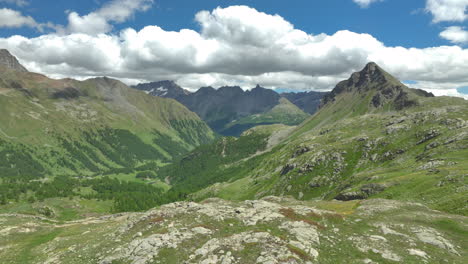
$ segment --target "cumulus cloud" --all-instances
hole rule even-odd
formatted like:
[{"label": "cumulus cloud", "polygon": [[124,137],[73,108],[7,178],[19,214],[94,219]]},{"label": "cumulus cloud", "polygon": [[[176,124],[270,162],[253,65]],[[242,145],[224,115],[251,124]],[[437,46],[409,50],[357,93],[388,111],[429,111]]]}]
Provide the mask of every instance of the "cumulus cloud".
[{"label": "cumulus cloud", "polygon": [[468,17],[467,12],[466,14],[468,4],[468,0],[426,0],[426,11],[431,13],[433,16],[433,22],[437,23],[445,21],[456,22],[461,22],[465,21]]},{"label": "cumulus cloud", "polygon": [[72,76],[79,79],[95,76],[110,76],[130,82],[162,80],[166,79],[177,80],[182,86],[193,89],[205,86],[239,85],[246,88],[259,84],[272,88],[285,88],[303,90],[329,90],[339,81],[349,77],[350,73],[360,70],[367,62],[374,61],[402,80],[414,80],[428,90],[434,89],[450,91],[458,87],[468,84],[468,51],[458,46],[444,46],[421,49],[387,46],[369,34],[361,34],[343,30],[330,35],[324,34],[309,34],[296,28],[289,22],[278,15],[270,15],[245,6],[232,6],[225,8],[217,8],[211,11],[201,11],[194,17],[201,27],[199,31],[184,29],[177,31],[167,31],[157,26],[148,26],[138,31],[130,28],[121,31],[119,35],[109,34],[94,35],[79,33],[74,33],[66,35],[50,34],[34,38],[15,36],[7,38],[0,38],[0,47],[7,48],[14,54],[18,56],[28,69],[56,77]]},{"label": "cumulus cloud", "polygon": [[368,7],[373,3],[382,1],[384,0],[352,0],[362,8],[366,8]]},{"label": "cumulus cloud", "polygon": [[5,8],[1,8],[0,11],[0,29],[1,27],[12,28],[16,28],[25,26],[30,27],[37,27],[39,26],[33,18],[29,16],[25,16],[23,15],[19,12],[11,9]]},{"label": "cumulus cloud", "polygon": [[96,35],[102,33],[106,33],[112,30],[112,23],[120,23],[124,22],[132,16],[135,12],[148,10],[153,5],[153,0],[112,0],[99,9],[86,15],[81,16],[75,12],[70,12],[68,15],[68,26],[61,32],[72,33],[83,33],[92,35]]},{"label": "cumulus cloud", "polygon": [[29,2],[25,0],[0,0],[0,3],[15,4],[13,5],[21,6],[19,7],[25,6],[29,4]]},{"label": "cumulus cloud", "polygon": [[457,26],[447,27],[443,32],[440,33],[440,37],[450,41],[450,42],[460,44],[464,44],[468,43],[468,30],[467,32],[464,28]]}]

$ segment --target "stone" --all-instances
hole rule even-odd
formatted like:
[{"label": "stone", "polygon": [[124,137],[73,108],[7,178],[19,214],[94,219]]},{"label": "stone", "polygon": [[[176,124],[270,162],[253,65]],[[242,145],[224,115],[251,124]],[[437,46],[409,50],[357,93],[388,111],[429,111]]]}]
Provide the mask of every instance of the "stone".
[{"label": "stone", "polygon": [[346,192],[338,194],[335,198],[337,200],[345,201],[358,200],[362,200],[367,198],[367,195],[361,192],[358,192],[355,191],[351,192]]},{"label": "stone", "polygon": [[299,156],[310,151],[311,149],[308,147],[301,147],[293,153],[292,158],[298,157]]},{"label": "stone", "polygon": [[194,227],[196,228],[192,228],[191,231],[197,234],[206,235],[208,235],[212,233],[213,232],[209,229],[202,227]]},{"label": "stone", "polygon": [[420,257],[426,259],[428,258],[427,253],[421,250],[417,249],[411,249],[413,248],[409,249],[408,248],[408,253],[411,255]]},{"label": "stone", "polygon": [[371,184],[366,184],[361,187],[360,190],[368,196],[369,196],[380,193],[386,189],[386,185],[375,183],[369,183]]},{"label": "stone", "polygon": [[280,173],[282,175],[284,175],[295,169],[298,166],[295,164],[286,164],[282,169]]},{"label": "stone", "polygon": [[428,131],[421,137],[423,138],[416,143],[418,145],[419,145],[432,139],[440,135],[441,134],[438,130],[432,129]]}]

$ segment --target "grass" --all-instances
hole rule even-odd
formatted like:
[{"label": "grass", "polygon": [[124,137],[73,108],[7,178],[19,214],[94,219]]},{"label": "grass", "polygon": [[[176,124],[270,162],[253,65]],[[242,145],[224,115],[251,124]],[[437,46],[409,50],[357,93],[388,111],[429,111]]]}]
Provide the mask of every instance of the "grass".
[{"label": "grass", "polygon": [[61,229],[57,229],[50,231],[44,231],[36,233],[32,236],[23,241],[24,245],[22,250],[17,254],[17,258],[15,262],[20,263],[30,263],[36,260],[36,253],[34,252],[36,248],[51,241],[57,237],[61,233]]}]

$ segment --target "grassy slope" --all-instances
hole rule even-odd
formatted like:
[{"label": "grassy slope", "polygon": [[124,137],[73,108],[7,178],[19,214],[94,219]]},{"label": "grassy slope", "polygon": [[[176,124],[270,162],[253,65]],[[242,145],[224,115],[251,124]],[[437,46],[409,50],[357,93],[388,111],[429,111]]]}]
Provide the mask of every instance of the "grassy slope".
[{"label": "grassy slope", "polygon": [[[340,192],[358,191],[363,185],[373,183],[388,186],[383,192],[370,196],[423,202],[437,209],[466,215],[468,211],[467,205],[466,174],[468,167],[466,162],[468,144],[466,120],[468,120],[468,104],[459,100],[450,98],[436,98],[442,101],[451,101],[450,105],[425,111],[414,109],[411,114],[394,113],[362,116],[323,126],[298,135],[283,146],[267,154],[256,169],[246,175],[246,179],[225,186],[217,193],[224,198],[230,198],[228,194],[235,190],[235,198],[252,198],[272,194],[289,194],[302,199],[324,198],[329,199],[335,198]],[[402,118],[407,118],[401,125],[394,133],[388,134],[393,128],[387,124]],[[423,143],[418,144],[430,130],[436,130],[440,135]],[[279,172],[288,164],[295,164],[295,169],[285,175]],[[295,152],[307,145],[311,150],[298,157],[294,157]],[[309,169],[300,171],[309,165]],[[454,102],[461,103],[458,107]]]},{"label": "grassy slope", "polygon": [[[333,199],[345,194],[355,194],[359,197],[378,197],[421,202],[436,209],[464,215],[468,214],[466,181],[468,148],[468,102],[460,98],[442,97],[429,98],[417,96],[417,92],[403,87],[410,100],[417,100],[417,104],[397,111],[398,106],[392,101],[378,108],[371,106],[372,99],[377,93],[379,86],[371,83],[364,92],[351,89],[336,96],[333,102],[326,105],[316,114],[300,126],[287,138],[272,150],[243,161],[237,161],[225,166],[219,166],[214,174],[224,175],[227,170],[233,175],[230,179],[221,181],[194,194],[192,198],[201,200],[207,197],[215,196],[227,199],[252,199],[270,195],[291,195],[299,199]],[[388,81],[383,88],[401,84],[393,77],[384,75]],[[253,159],[255,166],[248,166]],[[369,186],[377,190],[369,190]]]},{"label": "grassy slope", "polygon": [[227,124],[221,133],[224,134],[239,134],[246,130],[255,126],[269,124],[297,125],[301,123],[307,119],[310,115],[304,112],[285,98],[280,98],[279,104],[274,107],[268,111],[264,113],[256,114],[242,118],[234,122]]},{"label": "grassy slope", "polygon": [[[366,260],[378,263],[466,263],[467,251],[466,238],[466,217],[451,215],[431,210],[418,204],[377,199],[362,202],[314,201],[302,202],[290,199],[270,197],[262,201],[232,202],[208,200],[201,204],[183,203],[161,207],[142,214],[131,213],[71,222],[59,222],[22,216],[0,215],[0,257],[4,263],[100,263],[104,258],[111,261],[101,263],[133,263],[139,259],[139,263],[169,263],[200,262],[214,256],[218,259],[231,255],[240,263],[255,263],[260,256],[268,256],[275,260],[290,263],[308,263],[312,261],[320,263],[362,263]],[[194,233],[198,229],[205,230],[208,234]],[[293,224],[303,229],[287,228]],[[263,219],[256,215],[269,216]]]},{"label": "grassy slope", "polygon": [[[210,142],[214,137],[213,133],[196,115],[174,100],[152,97],[129,88],[117,81],[105,78],[99,78],[80,82],[72,80],[52,80],[34,73],[20,73],[1,68],[0,77],[0,111],[4,114],[0,116],[0,135],[2,155],[24,156],[21,152],[26,152],[35,161],[44,167],[44,174],[80,173],[84,174],[93,172],[138,165],[148,161],[167,161],[192,149],[196,146]],[[54,99],[53,95],[67,87],[72,87],[82,95],[76,98]],[[10,166],[14,167],[17,161],[10,158]]]}]

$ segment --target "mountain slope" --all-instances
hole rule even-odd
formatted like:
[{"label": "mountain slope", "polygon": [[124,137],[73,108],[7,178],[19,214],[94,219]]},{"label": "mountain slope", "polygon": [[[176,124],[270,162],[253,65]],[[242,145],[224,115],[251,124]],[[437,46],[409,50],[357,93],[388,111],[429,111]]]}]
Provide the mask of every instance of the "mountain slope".
[{"label": "mountain slope", "polygon": [[166,80],[166,81],[153,82],[149,83],[139,84],[135,86],[133,86],[133,88],[144,91],[148,94],[155,96],[168,98],[177,99],[185,96],[189,94],[190,94],[190,92],[182,88],[175,83],[176,82]]},{"label": "mountain slope", "polygon": [[196,115],[174,100],[153,97],[129,88],[121,82],[107,78],[96,78],[81,82],[69,79],[53,80],[38,74],[19,71],[0,66],[0,142],[0,175],[5,176],[40,176],[60,174],[92,174],[126,168],[131,169],[149,162],[167,162],[199,145],[207,143],[214,139],[214,135],[207,125]]},{"label": "mountain slope", "polygon": [[0,66],[3,66],[17,71],[24,72],[28,72],[28,70],[22,65],[18,62],[17,58],[12,55],[11,55],[9,51],[5,49],[0,49]]},{"label": "mountain slope", "polygon": [[[465,158],[468,154],[468,102],[460,98],[436,97],[421,91],[407,88],[393,77],[371,62],[360,72],[354,74],[349,80],[339,83],[316,114],[293,131],[276,146],[265,152],[259,148],[260,154],[256,154],[249,158],[238,159],[230,163],[217,166],[216,171],[210,171],[214,175],[228,175],[230,176],[190,196],[195,200],[215,196],[227,199],[255,199],[270,195],[291,195],[298,199],[331,199],[350,200],[380,197],[398,200],[417,201],[436,209],[464,215],[468,214],[466,180],[468,165]],[[255,167],[247,165],[254,159]]]},{"label": "mountain slope", "polygon": [[322,98],[329,92],[318,92],[311,91],[307,92],[296,92],[282,93],[279,95],[287,99],[298,107],[305,112],[310,114],[314,114],[318,109],[320,105]]},{"label": "mountain slope", "polygon": [[273,124],[291,124],[295,125],[299,124],[309,116],[300,109],[272,90],[263,88],[259,86],[249,91],[244,91],[239,87],[223,87],[216,89],[209,87],[204,87],[193,93],[188,93],[173,82],[168,81],[158,82],[138,85],[133,87],[148,92],[152,95],[173,98],[183,104],[192,111],[196,113],[215,131],[226,136],[238,136],[244,131],[256,125]]}]

